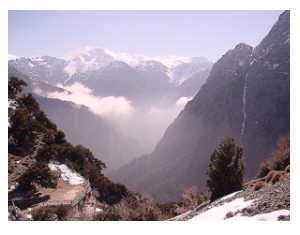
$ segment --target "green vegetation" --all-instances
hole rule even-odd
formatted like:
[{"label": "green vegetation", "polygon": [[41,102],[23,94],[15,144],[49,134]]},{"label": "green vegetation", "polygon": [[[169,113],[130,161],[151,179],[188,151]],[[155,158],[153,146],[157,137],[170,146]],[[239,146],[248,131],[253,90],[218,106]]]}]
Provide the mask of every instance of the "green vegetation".
[{"label": "green vegetation", "polygon": [[211,193],[211,197],[210,200],[213,201],[221,197],[231,193],[242,189],[244,174],[245,165],[242,159],[243,151],[242,147],[238,146],[235,142],[233,138],[225,138],[220,144],[218,148],[214,150],[211,156],[211,161],[209,165],[207,185]]}]

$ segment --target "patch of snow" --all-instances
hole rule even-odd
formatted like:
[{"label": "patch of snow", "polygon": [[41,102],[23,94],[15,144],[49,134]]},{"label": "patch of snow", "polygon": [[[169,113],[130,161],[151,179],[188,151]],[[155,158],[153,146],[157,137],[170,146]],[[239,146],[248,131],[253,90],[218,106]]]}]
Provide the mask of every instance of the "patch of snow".
[{"label": "patch of snow", "polygon": [[41,62],[45,60],[40,57],[29,57],[31,61],[37,62]]},{"label": "patch of snow", "polygon": [[261,221],[277,221],[279,216],[288,216],[290,215],[290,211],[288,210],[276,210],[278,211],[269,212],[271,213],[260,214],[253,216],[242,216],[239,212],[236,216],[229,218],[227,219],[229,220],[244,220]]},{"label": "patch of snow", "polygon": [[243,191],[241,189],[240,191],[234,192],[219,199],[219,201],[223,201],[227,199],[231,198],[237,194],[238,193]]},{"label": "patch of snow", "polygon": [[154,61],[159,62],[169,68],[173,68],[180,64],[193,62],[197,63],[201,62],[202,63],[208,59],[202,57],[196,58],[181,56],[147,56],[139,54],[119,52],[115,52],[107,49],[103,49],[95,47],[86,46],[82,48],[77,49],[62,58],[69,61],[78,58],[81,62],[85,63],[88,61],[82,58],[83,55],[88,57],[95,56],[108,56],[116,61],[121,61],[133,67],[134,67],[145,61]]},{"label": "patch of snow", "polygon": [[273,64],[273,69],[275,69],[279,67],[279,64]]},{"label": "patch of snow", "polygon": [[191,100],[193,99],[193,97],[189,97],[183,96],[179,98],[176,102],[176,106],[183,107]]},{"label": "patch of snow", "polygon": [[50,170],[55,171],[59,171],[63,180],[68,182],[73,185],[77,185],[82,184],[85,182],[85,179],[80,175],[78,173],[74,172],[64,164],[59,165],[55,164],[49,163],[48,166]]},{"label": "patch of snow", "polygon": [[14,191],[19,185],[19,184],[17,181],[15,185],[11,185],[9,189],[8,188],[8,192]]},{"label": "patch of snow", "polygon": [[31,68],[35,67],[33,66],[35,65],[30,62],[28,62],[28,64]]},{"label": "patch of snow", "polygon": [[228,212],[232,212],[233,213],[239,210],[241,210],[248,207],[252,204],[253,200],[246,201],[245,202],[243,198],[238,198],[230,202],[228,202],[220,206],[213,207],[213,208],[208,210],[204,212],[199,214],[191,219],[190,220],[202,221],[207,220],[224,220],[225,217]]},{"label": "patch of snow", "polygon": [[8,106],[9,108],[16,109],[17,105],[17,102],[11,99],[8,99]]},{"label": "patch of snow", "polygon": [[76,68],[76,64],[71,62],[64,68],[64,70],[69,76],[70,77],[74,76],[72,75],[75,74],[77,69]]},{"label": "patch of snow", "polygon": [[104,210],[100,208],[96,208],[96,212],[102,212]]}]

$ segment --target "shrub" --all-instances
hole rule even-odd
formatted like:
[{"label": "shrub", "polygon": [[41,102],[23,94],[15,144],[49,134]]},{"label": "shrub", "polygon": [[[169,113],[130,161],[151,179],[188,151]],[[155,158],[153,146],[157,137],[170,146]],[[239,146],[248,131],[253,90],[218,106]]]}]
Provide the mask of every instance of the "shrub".
[{"label": "shrub", "polygon": [[67,208],[64,206],[60,206],[56,208],[55,207],[54,212],[57,216],[58,220],[62,221],[66,220],[66,219],[68,212],[68,208]]},{"label": "shrub", "polygon": [[32,216],[33,220],[36,221],[53,221],[57,220],[57,216],[54,212],[53,209],[47,208],[40,208],[38,209],[33,211]]},{"label": "shrub", "polygon": [[25,173],[20,176],[17,181],[21,183],[20,186],[23,190],[29,190],[35,188],[35,184],[40,185],[38,186],[46,187],[55,188],[57,184],[57,176],[51,174],[50,170],[47,165],[40,163],[36,163],[25,171]]},{"label": "shrub", "polygon": [[15,77],[11,77],[10,79],[9,77],[8,88],[8,97],[11,99],[15,99],[18,94],[22,92],[22,86],[27,86],[27,85],[24,81],[19,79]]},{"label": "shrub", "polygon": [[162,220],[163,217],[160,208],[148,198],[137,193],[131,193],[127,198],[123,198],[120,202],[111,207],[106,211],[98,215],[93,219],[98,220],[104,220],[108,221],[112,220],[139,221],[151,221]]},{"label": "shrub", "polygon": [[242,159],[243,151],[242,147],[236,145],[233,138],[225,138],[221,143],[218,148],[214,150],[211,156],[211,161],[209,165],[208,174],[207,186],[211,192],[211,196],[210,200],[212,201],[223,196],[228,194],[242,189],[244,173],[245,165]]},{"label": "shrub", "polygon": [[168,219],[176,216],[179,214],[177,210],[179,206],[178,205],[176,202],[166,202],[168,203],[160,204],[157,205],[158,207],[161,211],[162,215]]},{"label": "shrub", "polygon": [[265,179],[267,183],[268,182],[271,182],[273,184],[280,180],[280,179],[285,173],[285,171],[279,171],[273,170],[269,172]]},{"label": "shrub", "polygon": [[198,198],[200,194],[199,189],[198,190],[197,186],[191,186],[187,188],[186,188],[183,193],[182,196],[182,200],[184,204],[185,208],[190,209],[195,207],[198,203]]},{"label": "shrub", "polygon": [[266,176],[270,171],[275,170],[285,170],[285,169],[289,164],[290,166],[290,136],[289,134],[287,135],[279,138],[279,140],[276,148],[271,157],[262,163],[261,164],[260,166],[256,177],[259,178]]},{"label": "shrub", "polygon": [[261,182],[257,182],[254,186],[253,189],[254,191],[258,191],[260,189],[264,186],[264,182],[263,181],[259,181]]},{"label": "shrub", "polygon": [[287,173],[290,173],[290,165],[288,165],[285,169],[284,171]]}]

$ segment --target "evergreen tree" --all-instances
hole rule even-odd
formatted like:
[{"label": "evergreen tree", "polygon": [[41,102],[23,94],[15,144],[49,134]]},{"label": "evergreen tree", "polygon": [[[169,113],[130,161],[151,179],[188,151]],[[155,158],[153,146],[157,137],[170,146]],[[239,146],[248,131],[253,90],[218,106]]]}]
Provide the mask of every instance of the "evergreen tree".
[{"label": "evergreen tree", "polygon": [[225,138],[221,143],[213,152],[211,156],[211,161],[209,165],[208,174],[207,186],[211,192],[211,201],[215,200],[223,196],[242,189],[243,181],[244,174],[245,164],[242,158],[243,152],[243,148],[237,145],[236,144],[233,138]]},{"label": "evergreen tree", "polygon": [[11,99],[17,98],[16,97],[20,92],[21,94],[22,88],[21,86],[27,86],[27,85],[23,80],[19,80],[19,79],[15,77],[11,77],[9,80],[8,85],[8,97]]}]

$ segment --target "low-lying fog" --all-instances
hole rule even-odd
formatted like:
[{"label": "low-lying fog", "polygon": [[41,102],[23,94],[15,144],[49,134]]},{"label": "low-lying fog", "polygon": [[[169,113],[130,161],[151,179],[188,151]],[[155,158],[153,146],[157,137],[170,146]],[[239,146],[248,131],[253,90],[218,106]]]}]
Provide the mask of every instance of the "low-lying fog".
[{"label": "low-lying fog", "polygon": [[49,98],[55,98],[67,101],[71,101],[79,105],[86,105],[94,114],[98,115],[112,123],[114,127],[122,131],[126,135],[136,140],[141,146],[145,154],[152,152],[158,142],[163,135],[166,129],[173,121],[184,107],[187,102],[193,98],[191,97],[181,97],[172,104],[164,108],[152,105],[150,105],[145,108],[135,107],[132,101],[125,97],[121,96],[117,97],[113,96],[100,97],[93,94],[93,90],[79,83],[75,83],[70,86],[65,86],[61,84],[56,85],[70,92],[53,92],[46,95]]}]

